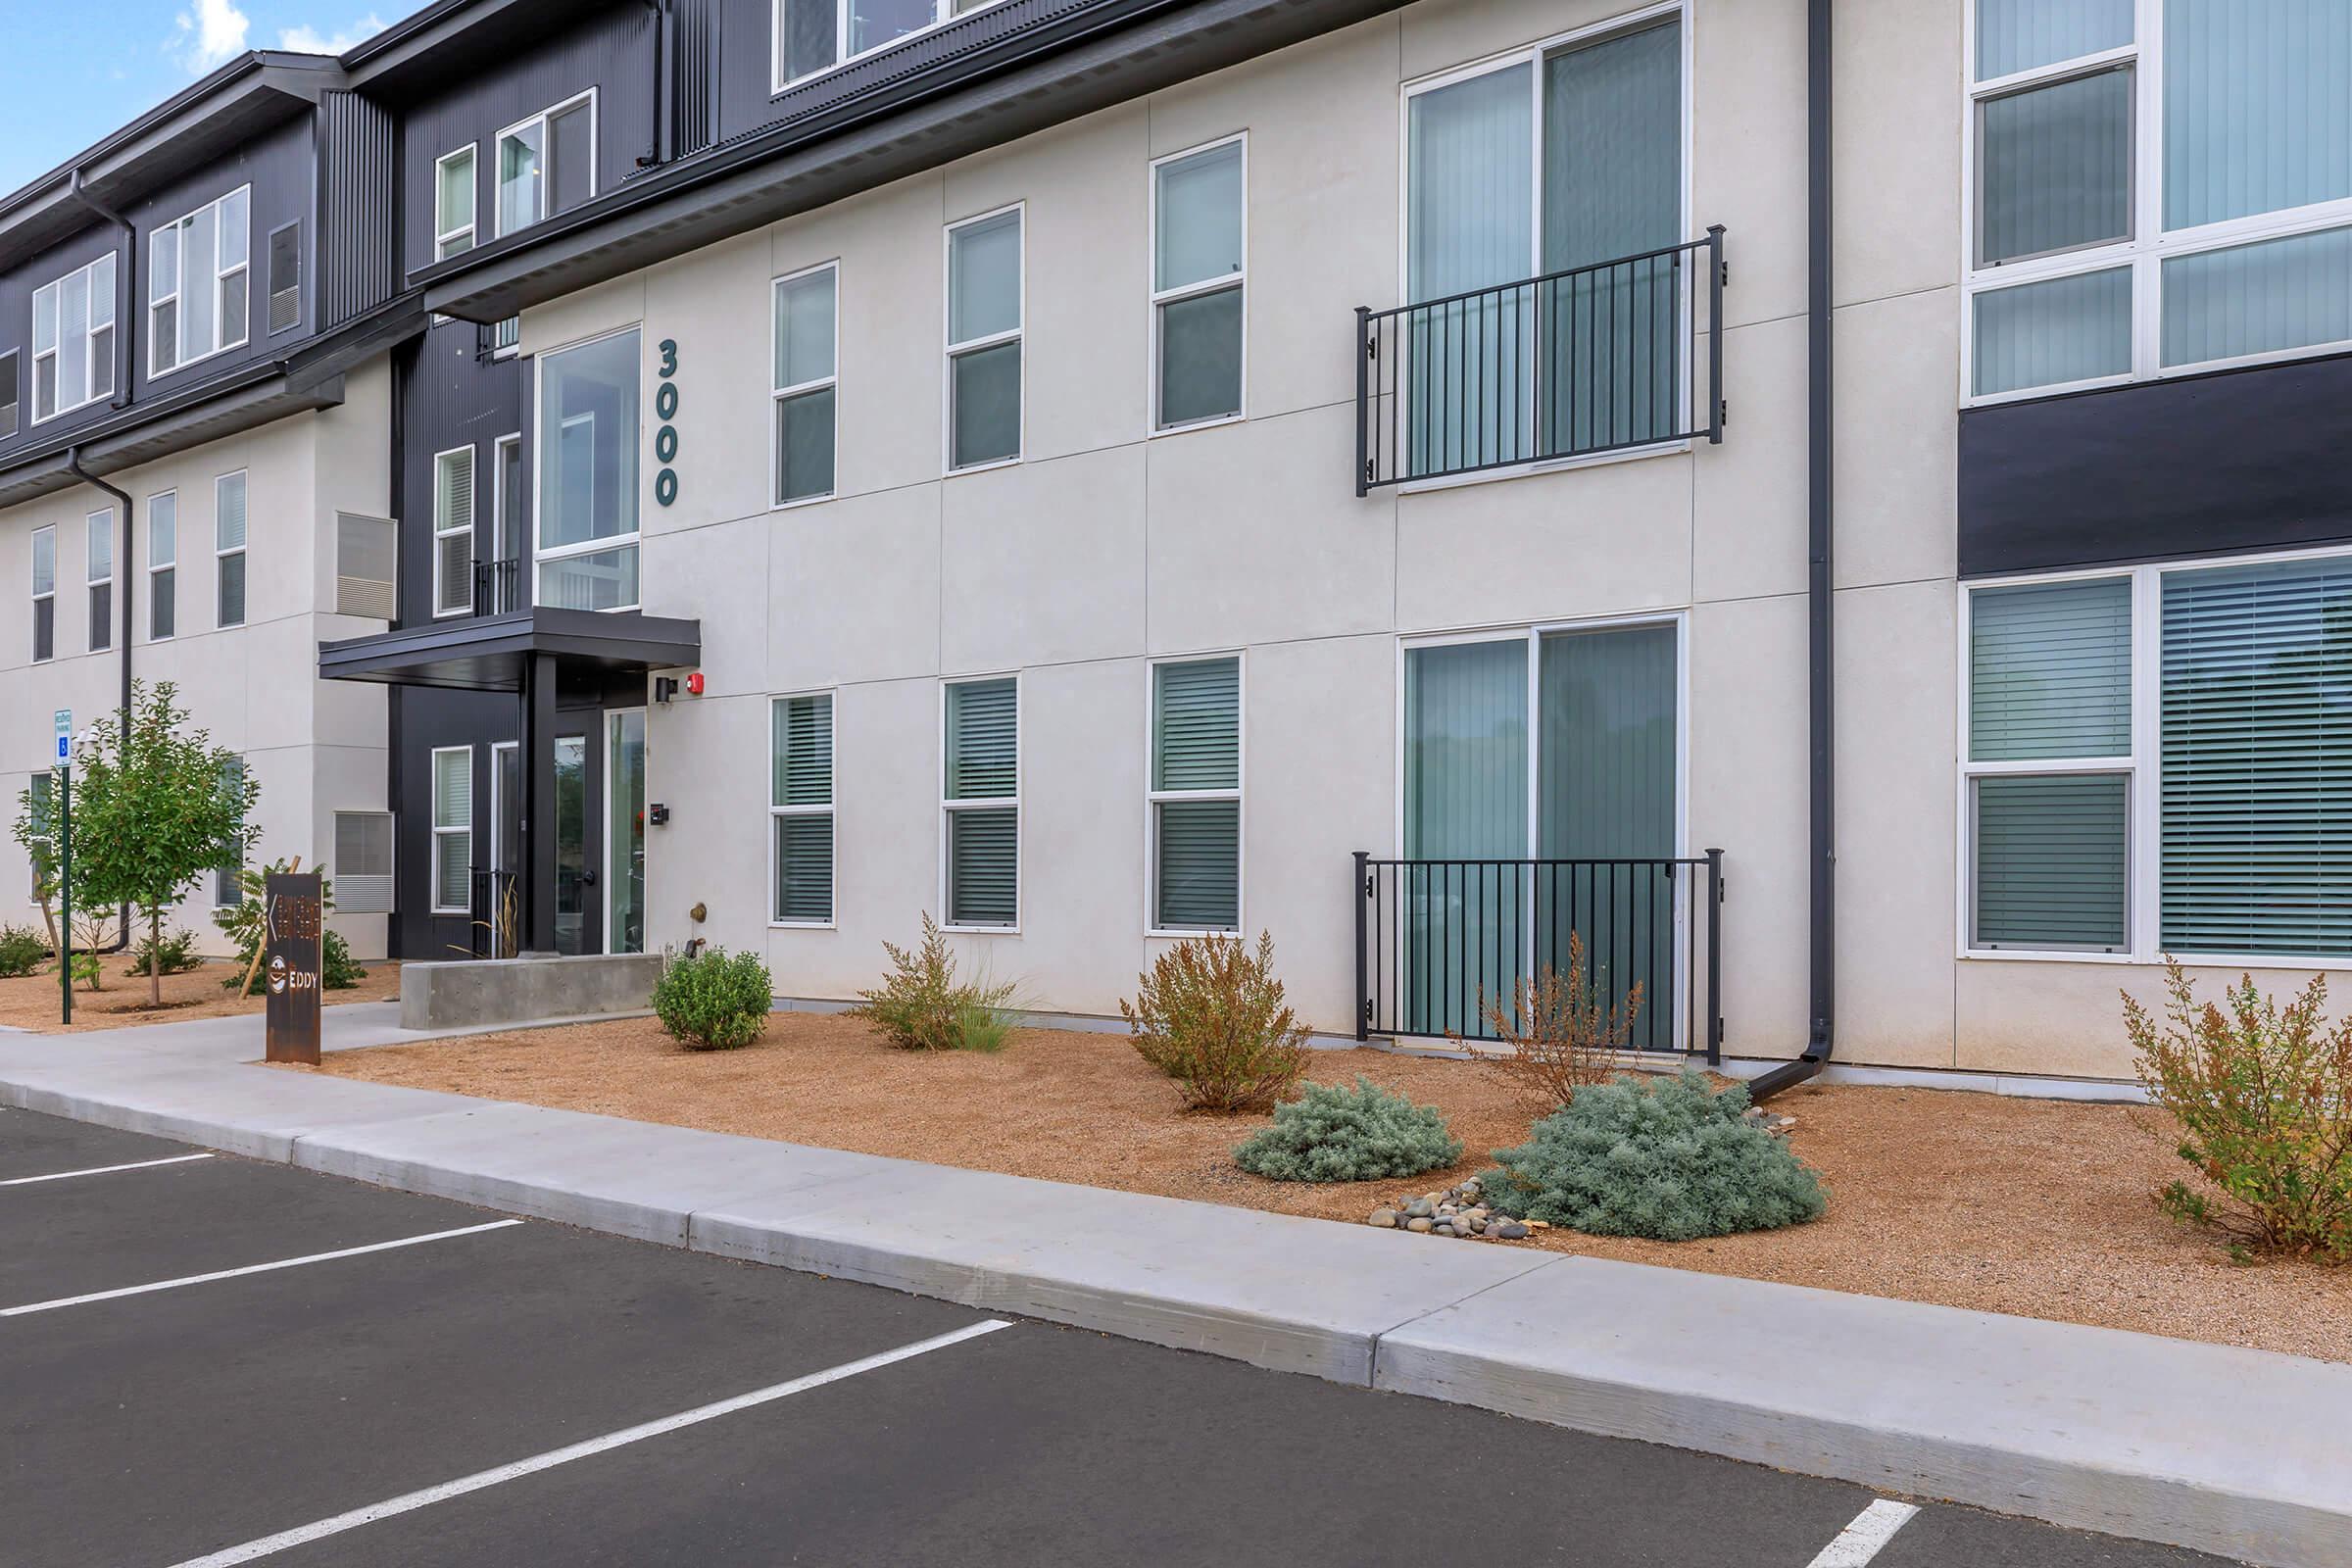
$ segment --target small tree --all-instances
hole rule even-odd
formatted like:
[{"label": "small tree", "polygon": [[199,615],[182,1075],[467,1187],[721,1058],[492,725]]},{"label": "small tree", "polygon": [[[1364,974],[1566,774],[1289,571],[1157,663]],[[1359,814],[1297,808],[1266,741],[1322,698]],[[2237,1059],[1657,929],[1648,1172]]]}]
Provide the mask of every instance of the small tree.
[{"label": "small tree", "polygon": [[[76,753],[74,901],[127,904],[139,912],[157,952],[162,917],[201,876],[222,865],[241,865],[259,833],[252,820],[260,786],[244,773],[234,753],[214,746],[207,732],[189,725],[187,712],[176,706],[174,684],[163,681],[151,689],[134,682],[126,728],[116,714],[99,720]],[[162,1005],[161,972],[150,965],[151,1005]]]},{"label": "small tree", "polygon": [[31,867],[34,896],[42,912],[50,946],[63,954],[54,905],[59,889],[53,802],[55,786],[55,774],[37,775],[34,784],[47,783],[49,794],[31,786],[20,794],[20,810],[13,828],[14,840],[26,850]]}]

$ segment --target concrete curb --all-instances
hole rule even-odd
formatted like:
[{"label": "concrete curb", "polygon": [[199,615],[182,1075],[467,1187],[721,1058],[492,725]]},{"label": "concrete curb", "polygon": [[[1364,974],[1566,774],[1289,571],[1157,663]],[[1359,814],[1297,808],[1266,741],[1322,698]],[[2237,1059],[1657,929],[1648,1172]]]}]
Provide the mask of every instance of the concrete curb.
[{"label": "concrete curb", "polygon": [[[2352,1561],[2352,1467],[2341,1443],[2342,1411],[2352,1407],[2352,1366],[2091,1328],[1499,1247],[1422,1245],[1361,1227],[251,1066],[251,1035],[177,1027],[180,1034],[0,1038],[0,1102],[667,1245],[819,1273],[1352,1383],[2288,1568]],[[340,1047],[416,1038],[357,1012],[334,1029]]]}]

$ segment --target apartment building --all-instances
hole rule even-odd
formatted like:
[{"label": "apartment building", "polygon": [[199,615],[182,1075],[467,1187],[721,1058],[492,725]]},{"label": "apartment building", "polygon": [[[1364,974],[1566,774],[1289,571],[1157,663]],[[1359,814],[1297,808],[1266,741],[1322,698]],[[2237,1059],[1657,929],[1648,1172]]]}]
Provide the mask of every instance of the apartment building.
[{"label": "apartment building", "polygon": [[[0,538],[80,658],[0,673],[25,744],[67,684],[120,673],[37,589],[101,566],[81,518],[107,503],[71,464],[148,502],[232,461],[310,474],[246,525],[310,641],[264,676],[304,693],[309,794],[262,849],[340,860],[364,810],[389,811],[388,952],[628,952],[704,940],[762,950],[785,997],[846,998],[928,910],[1045,1013],[1102,1017],[1165,943],[1195,931],[1269,931],[1301,1014],[1332,1035],[1480,1034],[1480,1003],[1579,945],[1604,990],[1642,988],[1647,1048],[2074,1077],[2127,1072],[2115,992],[2149,993],[2163,954],[2286,986],[2352,954],[2341,847],[2352,816],[2352,488],[2341,454],[2352,301],[2352,5],[2342,0],[703,0],[547,7],[450,0],[332,61],[262,64],[309,89],[318,272],[345,280],[318,334],[341,397],[132,463],[95,436],[58,460],[0,437]],[[0,353],[52,343],[24,294],[108,243],[105,218],[12,220],[96,187],[105,148],[0,208]],[[363,517],[397,518],[396,602],[348,622],[330,543]],[[153,335],[157,242],[141,229],[132,278],[120,318]],[[222,177],[258,132],[216,130],[177,156]],[[251,697],[189,682],[200,715],[226,739]],[[136,395],[104,417],[151,430]]]}]

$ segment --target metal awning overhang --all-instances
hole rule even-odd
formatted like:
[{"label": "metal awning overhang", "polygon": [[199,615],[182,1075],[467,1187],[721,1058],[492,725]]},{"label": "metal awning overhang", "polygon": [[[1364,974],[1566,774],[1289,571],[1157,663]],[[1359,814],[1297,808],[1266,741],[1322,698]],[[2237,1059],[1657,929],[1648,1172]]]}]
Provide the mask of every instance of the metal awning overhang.
[{"label": "metal awning overhang", "polygon": [[527,661],[538,655],[554,656],[564,673],[639,674],[700,662],[700,621],[649,616],[635,612],[613,612],[537,607],[504,614],[434,622],[319,645],[320,678],[488,692],[520,692]]}]

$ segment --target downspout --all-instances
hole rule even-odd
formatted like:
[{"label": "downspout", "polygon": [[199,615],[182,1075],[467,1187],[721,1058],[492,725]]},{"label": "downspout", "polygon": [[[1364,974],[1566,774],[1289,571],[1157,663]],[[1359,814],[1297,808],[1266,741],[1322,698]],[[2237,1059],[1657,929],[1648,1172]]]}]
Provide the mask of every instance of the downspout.
[{"label": "downspout", "polygon": [[[128,220],[88,194],[83,185],[81,169],[77,166],[71,171],[68,191],[70,198],[121,231],[122,239],[116,271],[115,389],[109,407],[117,411],[127,408],[134,400],[130,382],[131,351],[131,274],[136,252],[135,229]],[[129,526],[126,509],[125,529]]]},{"label": "downspout", "polygon": [[[132,703],[132,639],[133,615],[129,583],[134,574],[130,569],[131,495],[84,469],[80,461],[80,447],[69,448],[67,466],[78,479],[114,498],[123,522],[117,537],[122,545],[115,561],[121,603],[121,672],[119,721],[122,735],[128,735]],[[129,948],[132,910],[126,902],[121,906],[118,937],[110,946],[95,951],[101,955],[121,953]],[[73,941],[70,930],[61,938],[70,950]]]},{"label": "downspout", "polygon": [[1833,552],[1834,548],[1834,414],[1832,310],[1832,0],[1808,0],[1808,621],[1810,957],[1810,1032],[1802,1056],[1751,1081],[1750,1097],[1758,1102],[1818,1074],[1830,1059],[1834,1046],[1836,906]]},{"label": "downspout", "polygon": [[666,0],[642,0],[654,19],[653,41],[653,88],[652,101],[655,123],[651,152],[637,161],[639,169],[655,168],[671,160],[673,144],[674,100],[667,80],[671,19],[670,10]]}]

